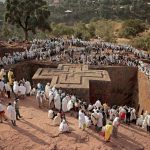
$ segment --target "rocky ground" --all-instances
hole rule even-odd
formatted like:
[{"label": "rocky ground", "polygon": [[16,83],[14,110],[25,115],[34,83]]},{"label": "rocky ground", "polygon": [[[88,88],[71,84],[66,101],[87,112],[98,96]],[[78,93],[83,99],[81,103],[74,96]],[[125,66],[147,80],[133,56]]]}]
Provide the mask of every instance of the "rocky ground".
[{"label": "rocky ground", "polygon": [[[51,120],[47,119],[47,108],[39,109],[36,103],[35,98],[29,97],[23,100],[20,100],[20,107],[21,105],[20,111],[23,118],[17,121],[17,126],[13,127],[10,122],[5,122],[2,124],[0,124],[0,150],[149,150],[150,148],[150,141],[149,143],[150,136],[149,134],[137,127],[132,125],[130,126],[122,125],[119,129],[119,135],[117,139],[112,138],[110,143],[104,143],[103,137],[93,131],[93,129],[86,129],[85,131],[81,131],[78,127],[78,120],[74,118],[67,114],[67,118],[69,125],[71,129],[71,133],[63,134],[58,134],[58,127],[54,127]],[[4,99],[3,102],[6,106],[10,100]]]}]

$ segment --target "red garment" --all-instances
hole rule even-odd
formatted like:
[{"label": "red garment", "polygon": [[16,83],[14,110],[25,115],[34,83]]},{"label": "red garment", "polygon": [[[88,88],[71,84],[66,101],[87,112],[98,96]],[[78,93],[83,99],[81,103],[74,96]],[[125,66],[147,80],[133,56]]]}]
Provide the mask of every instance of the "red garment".
[{"label": "red garment", "polygon": [[125,112],[121,112],[119,118],[122,120],[124,120],[126,116],[126,113]]},{"label": "red garment", "polygon": [[105,137],[105,132],[102,131],[98,134],[100,134],[100,136]]},{"label": "red garment", "polygon": [[5,112],[6,111],[0,111],[0,115],[3,115]]}]

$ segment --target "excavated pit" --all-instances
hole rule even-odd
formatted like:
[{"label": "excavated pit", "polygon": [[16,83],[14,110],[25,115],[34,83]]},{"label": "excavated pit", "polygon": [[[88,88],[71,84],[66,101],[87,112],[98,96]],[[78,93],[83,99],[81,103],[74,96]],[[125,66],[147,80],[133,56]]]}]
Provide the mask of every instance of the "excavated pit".
[{"label": "excavated pit", "polygon": [[[106,86],[101,85],[96,82],[91,84],[90,93],[90,101],[94,101],[100,98],[104,101],[102,102],[107,102],[111,105],[127,105],[135,107],[139,113],[143,112],[144,111],[150,111],[150,81],[143,73],[139,72],[137,68],[130,67],[124,66],[108,66],[104,67],[96,66],[89,66],[89,69],[100,70],[106,70],[110,76],[111,84],[110,84]],[[30,80],[33,85],[32,78],[33,76],[37,70],[37,69],[42,68],[57,68],[58,64],[52,64],[47,62],[39,63],[41,62],[32,61],[28,61],[30,62],[25,62],[14,65],[11,67],[15,69],[14,70],[16,77],[17,80],[19,80],[23,78],[23,77]],[[101,92],[100,94],[98,89],[101,89],[102,94]],[[109,90],[106,89],[109,88]]]}]

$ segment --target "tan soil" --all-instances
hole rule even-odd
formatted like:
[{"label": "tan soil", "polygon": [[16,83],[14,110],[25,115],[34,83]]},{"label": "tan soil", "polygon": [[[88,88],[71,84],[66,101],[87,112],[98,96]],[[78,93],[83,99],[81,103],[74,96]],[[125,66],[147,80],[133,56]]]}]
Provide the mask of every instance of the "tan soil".
[{"label": "tan soil", "polygon": [[[29,97],[21,101],[20,106],[21,106],[20,111],[23,118],[19,121],[17,121],[17,126],[13,127],[10,122],[8,123],[6,122],[0,125],[0,150],[150,150],[150,145],[149,138],[150,140],[150,135],[139,128],[134,126],[128,126],[122,125],[119,129],[119,136],[116,140],[112,138],[110,143],[105,143],[102,136],[96,133],[91,129],[86,129],[86,131],[81,131],[78,127],[78,120],[69,116],[67,113],[67,119],[71,128],[71,133],[64,134],[58,135],[58,127],[54,127],[52,124],[52,121],[47,118],[47,109],[39,109],[36,103],[35,98]],[[6,104],[10,101],[6,99],[4,102]]]}]

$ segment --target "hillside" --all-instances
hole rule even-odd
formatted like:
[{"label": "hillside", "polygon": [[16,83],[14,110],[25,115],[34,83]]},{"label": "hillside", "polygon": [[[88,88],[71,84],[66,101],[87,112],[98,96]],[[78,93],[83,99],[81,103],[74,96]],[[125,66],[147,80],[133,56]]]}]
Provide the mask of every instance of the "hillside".
[{"label": "hillside", "polygon": [[[60,22],[64,22],[69,21],[67,22],[72,22],[80,20],[84,21],[88,21],[94,18],[97,19],[105,18],[106,19],[123,19],[121,20],[130,19],[139,19],[144,20],[149,22],[150,20],[150,12],[149,14],[150,5],[148,0],[139,0],[141,1],[135,0],[97,0],[93,1],[87,0],[61,0],[61,1],[57,0],[57,4],[58,5],[54,5],[50,6],[51,12],[51,20],[53,21]],[[66,10],[70,10],[73,12],[67,15],[65,12]],[[50,1],[51,4],[53,2],[51,1]],[[56,3],[56,1],[52,1],[54,2]]]},{"label": "hillside", "polygon": [[[47,0],[51,14],[50,21],[53,22],[68,22],[70,23],[78,21],[88,21],[92,19],[103,19],[101,18],[110,19],[119,19],[123,20],[128,19],[140,19],[145,21],[150,22],[150,15],[149,11],[150,7],[150,3],[149,0],[122,0],[93,0],[95,1],[87,0]],[[4,11],[4,4],[0,2],[0,20],[3,19]],[[68,14],[64,12],[67,10],[71,10],[72,12]],[[3,1],[5,0],[0,0]]]},{"label": "hillside", "polygon": [[[35,35],[31,33],[29,39],[38,38],[46,38],[50,36],[70,36],[74,35],[74,36],[79,38],[88,39],[100,37],[105,41],[110,42],[117,42],[121,43],[132,44],[136,47],[141,49],[148,50],[150,49],[150,32],[149,34],[150,12],[149,14],[150,5],[149,0],[106,0],[97,0],[93,1],[89,0],[47,0],[48,4],[51,14],[47,23],[51,25],[52,31],[50,32],[45,32],[38,30]],[[23,40],[24,38],[24,34],[21,28],[8,24],[2,26],[2,22],[4,22],[5,5],[2,3],[0,3],[0,36],[0,40],[7,40],[13,37],[17,37],[18,39]],[[129,26],[133,23],[127,23],[130,25],[125,28],[121,26],[130,20],[130,22],[135,22],[135,26]],[[143,29],[143,25],[146,26]],[[142,30],[140,29],[142,26]]]},{"label": "hillside", "polygon": [[4,5],[0,0],[0,20],[3,20],[4,19],[4,15],[5,9]]}]

